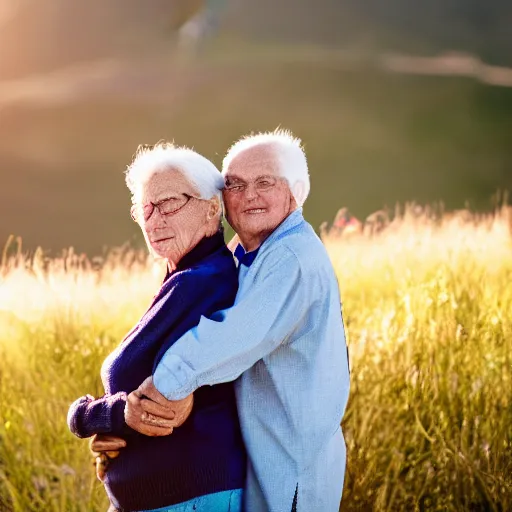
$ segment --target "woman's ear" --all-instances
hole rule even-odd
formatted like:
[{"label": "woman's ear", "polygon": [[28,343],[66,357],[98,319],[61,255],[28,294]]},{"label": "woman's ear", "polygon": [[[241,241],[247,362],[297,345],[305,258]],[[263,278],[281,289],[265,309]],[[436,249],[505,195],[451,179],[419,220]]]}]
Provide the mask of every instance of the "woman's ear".
[{"label": "woman's ear", "polygon": [[207,220],[210,220],[218,215],[221,209],[219,198],[215,197],[214,197],[209,203],[207,215]]}]

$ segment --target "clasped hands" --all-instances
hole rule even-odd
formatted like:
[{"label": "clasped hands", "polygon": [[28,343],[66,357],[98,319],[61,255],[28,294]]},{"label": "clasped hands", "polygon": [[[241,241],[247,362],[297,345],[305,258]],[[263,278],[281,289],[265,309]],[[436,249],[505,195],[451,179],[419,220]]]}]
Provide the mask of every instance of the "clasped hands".
[{"label": "clasped hands", "polygon": [[125,420],[128,426],[140,433],[149,436],[163,436],[171,434],[174,427],[178,427],[182,425],[191,413],[193,406],[193,394],[181,400],[174,401],[168,400],[157,390],[152,381],[152,377],[148,377],[139,387],[139,388],[128,395],[125,410]]},{"label": "clasped hands", "polygon": [[[193,407],[193,393],[181,400],[174,401],[168,400],[157,390],[152,381],[152,377],[148,377],[137,389],[128,395],[124,413],[126,424],[136,431],[144,435],[152,437],[170,435],[175,427],[181,426],[189,416]],[[119,455],[119,450],[126,446],[126,441],[120,437],[102,434],[97,434],[91,439],[90,450],[95,458],[96,473],[99,480],[104,480],[109,460],[115,458]]]}]

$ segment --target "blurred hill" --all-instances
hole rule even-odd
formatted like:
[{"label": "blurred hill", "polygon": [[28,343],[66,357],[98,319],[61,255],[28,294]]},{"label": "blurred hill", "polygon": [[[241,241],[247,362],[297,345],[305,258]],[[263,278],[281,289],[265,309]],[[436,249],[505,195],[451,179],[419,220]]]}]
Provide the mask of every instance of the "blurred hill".
[{"label": "blurred hill", "polygon": [[[196,55],[176,54],[176,27],[199,9],[202,0],[0,0],[0,115],[0,248],[10,234],[23,236],[25,248],[41,247],[57,250],[71,245],[90,254],[130,241],[141,244],[142,238],[129,216],[129,196],[122,173],[139,143],[153,143],[163,138],[193,147],[220,166],[226,148],[242,134],[285,126],[304,139],[311,171],[312,193],[305,206],[305,215],[315,228],[332,219],[339,208],[346,205],[359,218],[398,201],[444,201],[448,208],[462,208],[467,200],[472,208],[489,209],[491,196],[498,189],[512,190],[512,87],[493,87],[465,72],[447,76],[416,76],[386,72],[375,57],[383,50],[426,55],[450,49],[478,53],[492,63],[510,64],[510,8],[502,1],[479,2],[456,0],[408,3],[403,0],[232,0],[227,3],[219,34]],[[454,56],[447,61],[472,69],[474,59]],[[388,66],[411,66],[407,60],[387,58]],[[508,79],[508,72],[495,68],[492,72]]]},{"label": "blurred hill", "polygon": [[[257,42],[294,42],[338,45],[369,50],[387,50],[429,53],[447,49],[475,53],[488,62],[505,65],[512,65],[512,1],[502,0],[371,0],[229,0],[222,18],[222,33],[236,39],[250,39]],[[147,55],[169,46],[173,29],[202,4],[201,0],[3,0],[4,16],[0,10],[0,78],[11,78],[52,69],[82,60],[128,55]]]},{"label": "blurred hill", "polygon": [[127,62],[124,67],[104,69],[77,97],[68,97],[58,86],[65,78],[37,84],[35,92],[48,94],[39,102],[24,102],[0,108],[0,241],[5,241],[10,233],[23,236],[25,248],[42,247],[55,250],[72,245],[78,250],[96,254],[105,246],[117,246],[129,240],[142,244],[141,234],[129,216],[129,194],[122,173],[139,143],[153,143],[163,138],[193,147],[220,166],[224,152],[235,139],[252,131],[271,130],[280,125],[291,129],[305,141],[313,187],[305,208],[305,216],[317,230],[322,222],[331,220],[339,208],[346,205],[359,219],[386,205],[392,208],[397,201],[444,202],[448,208],[463,208],[467,200],[472,209],[489,209],[491,196],[499,189],[512,190],[512,88],[492,87],[467,78],[407,76],[358,67],[347,69],[338,61],[282,62],[251,60],[244,65],[229,61],[206,60],[169,64],[163,60]]}]

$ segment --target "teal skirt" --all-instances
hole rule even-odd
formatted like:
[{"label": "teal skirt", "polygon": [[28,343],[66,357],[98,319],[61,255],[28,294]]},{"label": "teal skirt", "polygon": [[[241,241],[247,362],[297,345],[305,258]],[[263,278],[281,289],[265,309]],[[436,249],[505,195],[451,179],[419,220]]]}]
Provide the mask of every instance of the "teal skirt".
[{"label": "teal skirt", "polygon": [[210,494],[198,497],[188,501],[170,506],[141,512],[242,512],[242,499],[243,493],[242,489],[238,489]]}]

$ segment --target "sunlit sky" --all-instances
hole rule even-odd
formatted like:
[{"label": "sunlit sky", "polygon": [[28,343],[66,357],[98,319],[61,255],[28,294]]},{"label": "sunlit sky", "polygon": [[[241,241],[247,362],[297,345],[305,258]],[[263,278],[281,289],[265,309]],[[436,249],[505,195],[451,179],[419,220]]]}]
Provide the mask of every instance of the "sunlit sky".
[{"label": "sunlit sky", "polygon": [[[511,83],[512,71],[509,61],[487,60],[486,55],[467,56],[471,48],[446,46],[447,37],[418,55],[409,44],[384,50],[376,46],[371,66],[362,30],[355,29],[348,19],[358,0],[229,0],[225,26],[220,24],[217,46],[196,56],[177,53],[172,22],[177,6],[195,0],[117,0],[82,2],[75,0],[0,0],[0,178],[0,251],[10,234],[22,237],[25,249],[39,246],[57,251],[71,245],[90,254],[140,238],[128,214],[129,198],[122,174],[138,143],[152,143],[163,138],[192,146],[219,165],[227,146],[247,132],[287,127],[305,141],[314,183],[304,214],[315,228],[332,220],[340,207],[361,219],[382,207],[410,201],[429,203],[442,200],[448,209],[463,207],[468,200],[473,208],[486,209],[495,190],[512,190],[512,154],[508,134],[512,132],[512,89],[487,85]],[[382,0],[381,4],[410,9],[411,18],[417,12],[404,0]],[[374,36],[373,11],[368,10],[366,28]],[[449,18],[444,35],[452,32]],[[475,29],[474,40],[480,41],[482,35]],[[340,39],[324,36],[329,30]],[[445,76],[452,67],[454,78]],[[427,71],[437,77],[422,77]],[[462,6],[466,0],[453,0]]]},{"label": "sunlit sky", "polygon": [[21,0],[0,0],[0,27],[6,22],[10,20],[16,11],[16,9],[20,1]]}]

